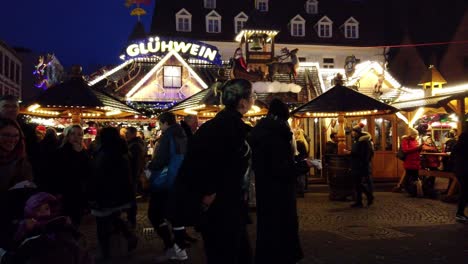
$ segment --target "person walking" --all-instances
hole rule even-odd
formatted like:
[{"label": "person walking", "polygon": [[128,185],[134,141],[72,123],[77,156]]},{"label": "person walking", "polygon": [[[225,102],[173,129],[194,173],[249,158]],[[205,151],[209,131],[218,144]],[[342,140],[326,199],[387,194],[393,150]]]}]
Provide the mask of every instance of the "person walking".
[{"label": "person walking", "polygon": [[[148,169],[153,172],[160,172],[167,168],[168,171],[166,177],[158,176],[161,178],[150,179],[152,187],[148,210],[148,218],[158,234],[163,240],[165,248],[165,257],[174,260],[186,260],[188,256],[185,249],[186,246],[184,240],[185,228],[173,222],[173,233],[168,223],[169,213],[174,205],[172,201],[174,183],[176,179],[178,168],[172,168],[177,171],[173,171],[169,175],[169,166],[176,166],[172,163],[176,155],[185,155],[187,146],[187,138],[183,129],[176,121],[175,115],[170,112],[164,112],[159,117],[159,124],[162,131],[162,135],[159,140],[153,158],[149,164]],[[155,181],[159,182],[158,186],[154,186]],[[174,234],[175,241],[171,238]]]},{"label": "person walking", "polygon": [[225,108],[218,113],[214,118],[204,123],[197,131],[192,139],[179,176],[181,185],[186,187],[190,198],[184,195],[180,196],[177,208],[183,208],[187,210],[185,216],[194,218],[195,223],[202,234],[207,264],[250,264],[252,260],[252,255],[248,239],[246,226],[248,222],[248,200],[250,180],[250,147],[245,139],[251,127],[244,123],[242,118],[254,104],[256,97],[250,82],[243,79],[232,79],[223,83],[217,83],[216,92],[221,94],[221,101]]},{"label": "person walking", "polygon": [[97,236],[102,255],[102,259],[106,260],[110,258],[110,238],[114,230],[121,232],[127,240],[128,252],[136,249],[138,240],[135,234],[130,230],[126,224],[120,217],[121,210],[127,210],[131,207],[131,203],[135,196],[131,180],[131,169],[128,148],[125,140],[121,138],[117,129],[112,127],[106,127],[101,130],[96,152],[93,161],[93,174],[88,183],[88,194],[91,207],[91,212],[96,218]]},{"label": "person walking", "polygon": [[355,202],[350,206],[356,208],[363,208],[362,197],[363,191],[367,198],[367,205],[370,206],[374,200],[374,196],[372,192],[363,184],[363,180],[368,181],[368,180],[373,152],[372,148],[371,137],[369,133],[362,131],[364,124],[360,123],[353,127],[351,134],[353,138],[353,142],[350,153],[351,155],[351,174],[353,178],[355,187],[356,197]]},{"label": "person walking", "polygon": [[252,147],[252,166],[255,173],[256,199],[257,225],[257,233],[255,263],[260,264],[278,263],[287,264],[297,263],[303,256],[299,238],[296,202],[296,177],[308,171],[311,165],[303,157],[299,162],[295,161],[292,144],[293,139],[291,130],[287,122],[289,115],[288,107],[278,99],[274,99],[270,104],[267,117],[260,120],[250,133],[249,142]]},{"label": "person walking", "polygon": [[403,164],[405,171],[405,175],[403,181],[402,181],[405,189],[408,193],[410,195],[414,197],[417,196],[417,188],[415,182],[419,179],[420,159],[420,153],[422,146],[418,143],[417,138],[419,134],[417,130],[413,128],[409,128],[409,133],[407,136],[403,136],[401,144],[402,151],[406,154],[406,157]]},{"label": "person walking", "polygon": [[468,166],[465,165],[468,159],[468,132],[465,131],[461,133],[451,153],[451,157],[454,162],[454,171],[458,181],[460,185],[460,193],[456,215],[456,220],[464,223],[468,222],[468,218],[465,213],[466,205],[468,201]]},{"label": "person walking", "polygon": [[80,225],[83,212],[87,207],[86,190],[86,185],[88,177],[91,172],[91,159],[87,152],[83,146],[83,130],[80,125],[74,125],[67,127],[64,131],[64,138],[62,144],[57,150],[50,160],[49,173],[51,173],[52,177],[48,185],[50,193],[56,195],[62,203],[64,215],[69,216],[76,227]]},{"label": "person walking", "polygon": [[138,184],[140,177],[143,173],[145,164],[145,159],[146,153],[144,140],[137,136],[137,129],[134,127],[128,127],[126,130],[126,138],[130,155],[129,156],[131,172],[131,182],[133,189],[133,193],[136,194],[132,196],[131,207],[127,212],[127,219],[131,227],[134,229],[136,228],[137,207],[136,196]]}]

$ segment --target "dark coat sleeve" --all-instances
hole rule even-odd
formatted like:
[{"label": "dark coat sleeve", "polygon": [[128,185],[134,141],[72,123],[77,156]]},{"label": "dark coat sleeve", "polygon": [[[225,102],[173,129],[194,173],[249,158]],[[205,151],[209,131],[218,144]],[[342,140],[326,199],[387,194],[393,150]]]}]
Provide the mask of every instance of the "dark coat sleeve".
[{"label": "dark coat sleeve", "polygon": [[168,134],[164,134],[160,139],[157,146],[156,153],[150,163],[148,167],[151,170],[160,170],[162,169],[169,164],[170,156],[170,135]]}]

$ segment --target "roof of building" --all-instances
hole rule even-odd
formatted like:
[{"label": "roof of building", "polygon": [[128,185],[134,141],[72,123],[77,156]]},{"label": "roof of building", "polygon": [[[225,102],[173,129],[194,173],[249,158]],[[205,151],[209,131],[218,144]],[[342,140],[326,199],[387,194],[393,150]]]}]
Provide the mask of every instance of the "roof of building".
[{"label": "roof of building", "polygon": [[421,80],[418,84],[419,85],[423,85],[429,83],[435,83],[442,84],[446,84],[447,82],[438,70],[432,65],[431,65],[424,74]]},{"label": "roof of building", "polygon": [[[331,0],[319,1],[318,14],[307,14],[305,10],[306,0],[293,0],[287,1],[287,7],[284,0],[270,0],[268,12],[258,14],[254,6],[254,1],[243,0],[235,1],[217,1],[214,11],[222,17],[221,33],[206,33],[206,15],[214,10],[203,8],[203,0],[182,1],[160,0],[155,3],[152,23],[150,33],[157,35],[175,35],[207,41],[233,41],[236,35],[234,24],[234,18],[242,12],[249,16],[246,26],[252,26],[252,20],[259,29],[277,29],[281,30],[275,41],[283,43],[338,45],[367,46],[382,44],[384,30],[381,29],[385,18],[378,10],[382,10],[378,4],[382,0],[368,1]],[[183,8],[191,14],[192,24],[192,32],[176,32],[176,14]],[[332,29],[333,33],[331,38],[319,38],[316,31],[316,23],[326,16],[333,22]],[[299,14],[305,21],[305,37],[292,37],[290,33],[290,21]],[[355,39],[345,38],[342,26],[352,16],[359,24],[359,38]]]},{"label": "roof of building", "polygon": [[310,114],[317,113],[330,113],[332,114],[341,112],[348,113],[361,111],[363,115],[387,113],[395,112],[398,110],[392,106],[381,102],[347,87],[337,85],[326,92],[298,108],[291,113],[292,115],[301,116],[308,113]]}]

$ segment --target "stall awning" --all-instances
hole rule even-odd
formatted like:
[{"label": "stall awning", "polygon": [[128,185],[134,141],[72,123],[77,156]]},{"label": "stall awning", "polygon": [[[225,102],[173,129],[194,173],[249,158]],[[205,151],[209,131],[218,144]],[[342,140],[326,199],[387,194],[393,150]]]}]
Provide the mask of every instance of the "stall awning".
[{"label": "stall awning", "polygon": [[366,115],[385,114],[397,112],[399,110],[394,107],[374,99],[368,96],[346,87],[337,85],[309,102],[301,106],[292,112],[292,115],[299,117],[308,117],[312,116],[321,117],[336,116],[340,113],[346,113],[350,115],[360,115],[358,116]]}]

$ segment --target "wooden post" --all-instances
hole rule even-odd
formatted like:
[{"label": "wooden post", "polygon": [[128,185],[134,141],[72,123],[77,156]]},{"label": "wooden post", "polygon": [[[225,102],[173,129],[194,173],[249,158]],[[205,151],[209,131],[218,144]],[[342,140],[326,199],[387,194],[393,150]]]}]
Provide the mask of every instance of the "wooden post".
[{"label": "wooden post", "polygon": [[458,134],[462,133],[464,128],[465,110],[465,99],[463,98],[457,100],[457,105],[456,114],[458,117],[457,127],[459,132]]},{"label": "wooden post", "polygon": [[338,139],[338,155],[343,155],[345,154],[346,144],[345,139],[344,120],[344,113],[342,112],[341,111],[338,115],[338,122],[339,126],[337,135]]},{"label": "wooden post", "polygon": [[75,125],[75,124],[80,125],[81,123],[81,111],[77,110],[73,111],[72,112],[72,117],[71,115],[72,120],[72,124]]}]

